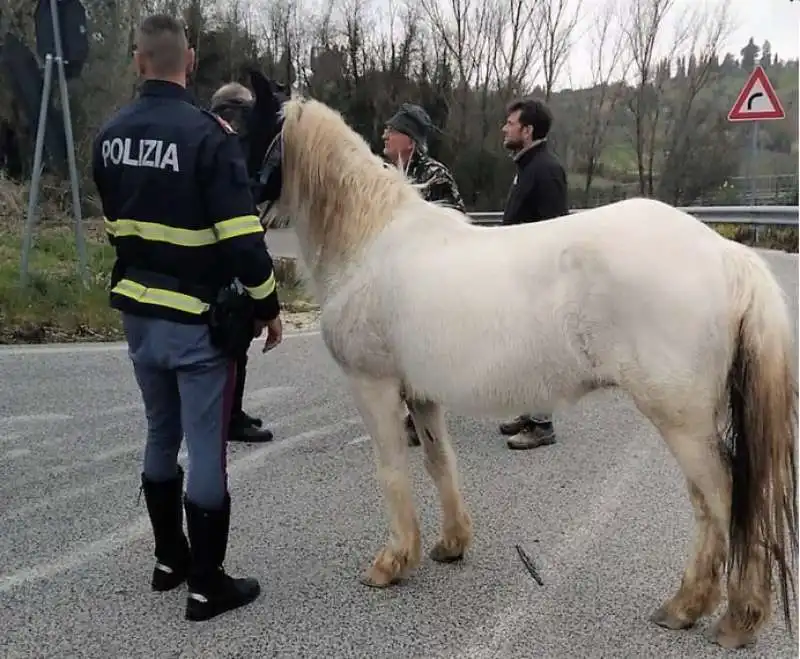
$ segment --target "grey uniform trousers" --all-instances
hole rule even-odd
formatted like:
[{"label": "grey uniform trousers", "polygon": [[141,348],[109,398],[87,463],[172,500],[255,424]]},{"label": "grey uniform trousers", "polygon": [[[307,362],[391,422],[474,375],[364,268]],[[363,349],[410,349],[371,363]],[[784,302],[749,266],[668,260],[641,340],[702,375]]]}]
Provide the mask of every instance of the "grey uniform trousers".
[{"label": "grey uniform trousers", "polygon": [[186,496],[193,503],[203,508],[222,509],[227,492],[227,440],[236,380],[236,364],[211,345],[207,326],[182,324],[166,320],[123,314],[122,320],[136,379],[140,388],[145,408],[148,428],[143,470],[146,477],[153,481],[167,481],[177,475],[177,458],[184,433],[187,443],[189,468],[186,484]]}]

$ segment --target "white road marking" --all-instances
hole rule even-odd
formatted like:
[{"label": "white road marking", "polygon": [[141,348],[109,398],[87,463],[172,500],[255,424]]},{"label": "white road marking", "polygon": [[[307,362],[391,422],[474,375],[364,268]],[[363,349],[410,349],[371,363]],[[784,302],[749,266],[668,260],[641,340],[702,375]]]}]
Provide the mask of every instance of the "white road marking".
[{"label": "white road marking", "polygon": [[104,480],[88,485],[62,491],[57,495],[51,495],[45,499],[7,511],[4,516],[5,519],[11,519],[25,516],[42,509],[50,508],[54,504],[75,499],[118,484],[135,480],[138,476],[129,474]]},{"label": "white road marking", "polygon": [[31,449],[19,448],[21,449],[13,449],[2,455],[0,455],[0,460],[5,459],[13,459],[31,454]]},{"label": "white road marking", "polygon": [[4,416],[0,417],[0,427],[4,425],[14,425],[22,423],[64,421],[72,419],[71,415],[55,413],[45,413],[41,414],[15,415]]},{"label": "white road marking", "polygon": [[[134,522],[97,540],[71,552],[56,560],[45,562],[8,574],[0,576],[0,593],[4,593],[24,584],[54,576],[90,562],[128,543],[136,541],[150,532],[150,523],[147,515],[142,515]],[[361,416],[354,416],[338,422],[310,430],[252,451],[245,456],[229,464],[228,471],[231,478],[244,474],[258,467],[271,455],[285,451],[303,443],[326,437],[336,431],[361,423]]]},{"label": "white road marking", "polygon": [[[27,355],[70,354],[84,352],[88,353],[123,352],[127,350],[127,344],[122,342],[92,343],[88,343],[35,345],[14,345],[0,346],[0,358]],[[284,340],[320,335],[320,330],[309,330],[311,331],[290,332],[283,335]],[[253,343],[263,343],[264,338],[257,338]],[[280,351],[280,345],[275,349]]]},{"label": "white road marking", "polygon": [[[566,537],[562,550],[559,554],[559,570],[544,577],[546,588],[557,591],[561,582],[579,566],[598,530],[609,526],[619,511],[631,499],[624,494],[641,473],[640,464],[647,456],[637,452],[607,477],[602,494],[582,518],[580,526],[575,526],[575,532]],[[524,632],[525,626],[519,619],[530,613],[530,604],[526,601],[521,603],[515,603],[498,612],[492,621],[476,631],[473,642],[458,652],[459,659],[495,658],[500,659],[511,656],[515,640]]]}]

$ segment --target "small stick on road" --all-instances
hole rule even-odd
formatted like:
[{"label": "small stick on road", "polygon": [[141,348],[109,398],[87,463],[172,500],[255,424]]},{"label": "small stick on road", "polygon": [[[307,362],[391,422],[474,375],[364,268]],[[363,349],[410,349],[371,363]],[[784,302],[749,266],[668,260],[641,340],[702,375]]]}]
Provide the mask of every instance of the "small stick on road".
[{"label": "small stick on road", "polygon": [[544,585],[532,560],[522,548],[520,545],[515,545],[517,551],[524,566],[533,578],[540,586]]}]

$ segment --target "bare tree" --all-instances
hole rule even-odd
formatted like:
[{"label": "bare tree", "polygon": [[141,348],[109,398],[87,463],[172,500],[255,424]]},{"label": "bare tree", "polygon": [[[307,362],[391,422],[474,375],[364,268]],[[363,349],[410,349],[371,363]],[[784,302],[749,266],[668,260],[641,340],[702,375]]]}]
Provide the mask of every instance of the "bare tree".
[{"label": "bare tree", "polygon": [[524,82],[533,83],[541,71],[539,60],[535,55],[540,40],[541,24],[534,20],[537,5],[529,0],[499,0],[491,36],[495,45],[493,63],[501,99],[505,100],[522,93]]},{"label": "bare tree", "polygon": [[631,20],[626,29],[626,41],[633,64],[634,87],[628,106],[634,120],[633,139],[636,156],[640,194],[652,196],[654,187],[654,165],[656,149],[656,138],[661,114],[664,88],[670,77],[669,66],[675,53],[686,40],[688,31],[686,18],[688,11],[676,20],[674,33],[665,50],[659,54],[659,39],[667,16],[674,7],[675,0],[633,0],[630,8]]},{"label": "bare tree", "polygon": [[[701,91],[709,89],[709,83],[720,75],[713,67],[724,44],[733,31],[730,9],[730,0],[719,0],[716,5],[707,8],[696,6],[687,22],[689,37],[683,49],[688,65],[685,75],[674,79],[672,101],[669,105],[670,115],[666,132],[663,152],[665,156],[659,183],[659,196],[676,204],[685,193],[692,189],[690,194],[700,194],[705,186],[713,184],[719,177],[714,174],[723,171],[719,147],[725,145],[724,135],[709,136],[708,125],[725,126],[714,121],[716,115],[722,114],[712,94],[707,94],[705,99],[701,98]],[[693,160],[691,152],[696,146],[700,151],[703,138],[710,138],[716,147],[717,158],[710,162],[699,157],[694,168],[687,167],[687,163]]]},{"label": "bare tree", "polygon": [[421,10],[427,20],[435,38],[441,40],[458,74],[455,87],[455,98],[458,115],[456,134],[456,144],[465,144],[469,112],[470,90],[474,87],[480,71],[482,57],[486,51],[488,42],[486,36],[490,31],[493,8],[491,4],[480,0],[450,0],[445,10],[442,0],[419,0]]},{"label": "bare tree", "polygon": [[625,31],[626,11],[620,0],[606,0],[604,4],[598,5],[596,12],[592,17],[592,25],[584,42],[590,46],[591,84],[586,99],[583,130],[579,144],[579,158],[585,170],[584,195],[584,205],[589,206],[589,196],[595,173],[604,149],[609,126],[618,104],[624,93],[624,81],[631,66],[631,58],[625,54]]},{"label": "bare tree", "polygon": [[538,31],[538,43],[541,55],[545,100],[549,101],[573,47],[583,5],[583,0],[571,0],[572,10],[568,7],[570,0],[540,0],[536,6],[535,20],[540,27]]}]

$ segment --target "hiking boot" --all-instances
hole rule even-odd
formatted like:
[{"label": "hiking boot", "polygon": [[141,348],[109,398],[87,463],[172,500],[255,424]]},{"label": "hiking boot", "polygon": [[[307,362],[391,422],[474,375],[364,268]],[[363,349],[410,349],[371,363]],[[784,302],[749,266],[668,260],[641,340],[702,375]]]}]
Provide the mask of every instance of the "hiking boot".
[{"label": "hiking boot", "polygon": [[533,449],[543,446],[554,444],[556,441],[553,423],[533,423],[526,426],[518,433],[507,441],[507,445],[510,449],[521,450]]},{"label": "hiking boot", "polygon": [[204,509],[185,498],[184,502],[190,541],[191,561],[187,584],[189,589],[185,617],[191,621],[203,621],[253,602],[260,594],[260,586],[257,580],[250,578],[234,578],[226,574],[223,567],[227,547],[230,519],[230,496],[226,494],[224,505],[221,510]]},{"label": "hiking boot", "polygon": [[528,415],[521,415],[510,421],[499,424],[499,430],[502,435],[510,436],[517,435],[533,423],[532,418]]},{"label": "hiking boot", "polygon": [[420,446],[420,440],[417,434],[416,429],[410,414],[406,415],[404,425],[406,430],[408,446]]},{"label": "hiking boot", "polygon": [[176,478],[161,482],[150,481],[142,474],[141,479],[142,487],[155,541],[155,555],[156,561],[151,580],[151,586],[153,591],[169,591],[180,585],[187,577],[189,565],[189,545],[183,530],[183,518],[182,495],[184,472],[179,464]]}]

